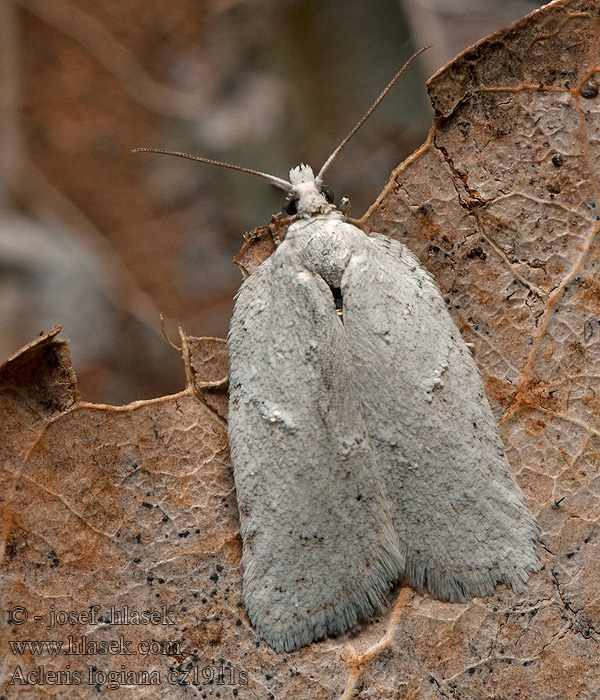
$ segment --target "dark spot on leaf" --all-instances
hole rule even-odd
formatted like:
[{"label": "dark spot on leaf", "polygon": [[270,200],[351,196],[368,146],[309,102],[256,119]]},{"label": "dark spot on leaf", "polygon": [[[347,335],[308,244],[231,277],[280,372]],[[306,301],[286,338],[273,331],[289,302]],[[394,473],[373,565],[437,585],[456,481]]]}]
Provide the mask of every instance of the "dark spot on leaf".
[{"label": "dark spot on leaf", "polygon": [[487,255],[479,245],[476,245],[471,248],[467,254],[467,258],[473,258],[478,257],[482,260],[485,260],[487,257]]},{"label": "dark spot on leaf", "polygon": [[586,82],[580,89],[580,95],[587,99],[593,98],[597,96],[599,91],[597,86],[590,82]]}]

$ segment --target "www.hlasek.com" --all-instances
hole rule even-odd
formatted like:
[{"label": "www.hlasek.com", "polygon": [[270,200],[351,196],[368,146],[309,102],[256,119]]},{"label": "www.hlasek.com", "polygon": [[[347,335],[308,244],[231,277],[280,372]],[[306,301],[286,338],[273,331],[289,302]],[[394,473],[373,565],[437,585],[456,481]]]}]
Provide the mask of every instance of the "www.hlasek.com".
[{"label": "www.hlasek.com", "polygon": [[181,647],[181,641],[173,641],[141,640],[136,644],[121,634],[117,639],[109,640],[93,640],[84,635],[79,637],[72,635],[68,635],[66,641],[60,640],[16,640],[8,642],[11,652],[15,655],[22,656],[27,653],[36,656],[44,654],[51,656],[65,655],[70,656],[99,655],[184,655],[187,651]]}]

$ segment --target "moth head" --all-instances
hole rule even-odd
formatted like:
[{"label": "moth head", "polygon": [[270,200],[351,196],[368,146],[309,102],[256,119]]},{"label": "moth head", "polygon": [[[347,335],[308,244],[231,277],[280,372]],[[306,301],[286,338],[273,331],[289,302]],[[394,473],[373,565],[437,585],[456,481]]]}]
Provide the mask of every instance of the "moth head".
[{"label": "moth head", "polygon": [[[328,158],[316,176],[309,166],[302,164],[291,170],[288,181],[263,172],[202,157],[175,151],[150,148],[134,148],[132,152],[149,152],[167,154],[231,169],[262,177],[278,188],[286,192],[286,198],[282,209],[286,214],[300,218],[307,218],[316,214],[326,213],[337,210],[333,204],[334,196],[332,191],[323,184],[323,176],[340,151],[369,117],[395,83],[414,59],[430,46],[426,46],[410,58],[386,87],[364,115]],[[342,202],[341,210],[343,215],[346,210]]]},{"label": "moth head", "polygon": [[321,183],[319,177],[315,178],[312,167],[302,164],[290,170],[289,177],[290,187],[283,206],[283,211],[288,215],[302,218],[309,217],[315,214],[326,213],[335,210],[334,202],[334,195],[331,189]]}]

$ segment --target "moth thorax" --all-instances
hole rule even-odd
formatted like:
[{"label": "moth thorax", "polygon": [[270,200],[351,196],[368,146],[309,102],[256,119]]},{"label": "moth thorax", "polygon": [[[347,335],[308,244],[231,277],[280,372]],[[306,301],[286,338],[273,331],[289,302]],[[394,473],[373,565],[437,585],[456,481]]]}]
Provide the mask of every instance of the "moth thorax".
[{"label": "moth thorax", "polygon": [[351,248],[346,240],[336,234],[336,221],[325,227],[310,238],[304,251],[303,258],[306,267],[321,277],[330,287],[340,287],[343,274],[346,269],[351,257]]}]

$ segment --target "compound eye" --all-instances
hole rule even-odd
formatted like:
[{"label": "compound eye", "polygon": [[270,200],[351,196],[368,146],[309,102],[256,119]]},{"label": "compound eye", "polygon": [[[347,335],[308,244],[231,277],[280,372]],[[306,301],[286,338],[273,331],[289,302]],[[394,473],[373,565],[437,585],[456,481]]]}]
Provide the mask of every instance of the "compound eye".
[{"label": "compound eye", "polygon": [[283,205],[283,209],[285,213],[291,216],[296,214],[298,210],[298,198],[292,194],[288,194],[285,200]]},{"label": "compound eye", "polygon": [[332,190],[328,187],[326,185],[322,185],[321,188],[321,193],[325,198],[328,203],[333,203],[334,199],[334,194]]}]

